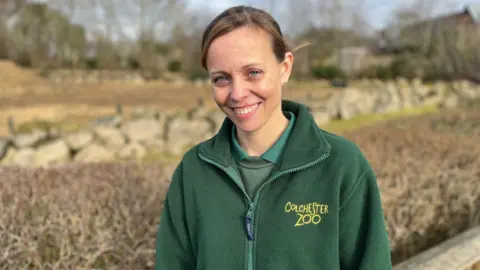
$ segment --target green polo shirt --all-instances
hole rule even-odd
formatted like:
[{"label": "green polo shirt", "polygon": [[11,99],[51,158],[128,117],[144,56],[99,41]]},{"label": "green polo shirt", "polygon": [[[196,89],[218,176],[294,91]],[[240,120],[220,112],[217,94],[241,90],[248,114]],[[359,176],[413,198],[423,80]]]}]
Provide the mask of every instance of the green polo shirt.
[{"label": "green polo shirt", "polygon": [[289,119],[289,123],[286,129],[279,139],[275,143],[275,144],[259,157],[249,156],[239,144],[236,135],[236,129],[233,125],[232,132],[232,142],[231,146],[233,155],[236,162],[236,168],[242,178],[245,189],[250,198],[253,199],[255,192],[260,186],[269,176],[272,170],[281,157],[284,147],[294,125],[295,119],[295,115],[290,112],[284,112],[285,116]]}]

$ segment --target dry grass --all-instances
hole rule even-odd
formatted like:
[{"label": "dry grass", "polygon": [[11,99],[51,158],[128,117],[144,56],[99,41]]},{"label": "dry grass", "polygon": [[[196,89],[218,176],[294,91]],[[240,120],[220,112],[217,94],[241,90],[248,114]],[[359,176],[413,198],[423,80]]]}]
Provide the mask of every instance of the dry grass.
[{"label": "dry grass", "polygon": [[38,75],[34,70],[30,70],[24,69],[10,61],[0,60],[0,99],[8,100],[20,95],[40,94],[49,93],[52,91],[52,86],[48,80]]},{"label": "dry grass", "polygon": [[[157,163],[139,164],[132,163],[114,164],[79,164],[47,169],[30,169],[15,167],[0,167],[0,255],[0,269],[154,269],[154,260],[156,232],[170,176],[177,161],[170,161],[169,166]],[[381,191],[392,249],[394,263],[401,261],[474,225],[480,224],[480,157],[479,134],[464,133],[464,129],[435,130],[435,120],[460,119],[464,122],[477,118],[478,111],[469,114],[421,117],[408,120],[402,120],[344,133],[346,137],[356,141],[370,160],[376,171]]]}]

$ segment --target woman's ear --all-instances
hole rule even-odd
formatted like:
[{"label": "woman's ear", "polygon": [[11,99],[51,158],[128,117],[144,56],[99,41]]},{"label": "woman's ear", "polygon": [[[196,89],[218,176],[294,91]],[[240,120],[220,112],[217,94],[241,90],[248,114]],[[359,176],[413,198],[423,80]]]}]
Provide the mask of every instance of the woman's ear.
[{"label": "woman's ear", "polygon": [[282,76],[281,80],[283,84],[286,84],[289,79],[292,70],[293,62],[294,58],[292,53],[290,52],[286,52],[285,55],[284,61],[281,64],[281,73],[282,71],[281,78]]}]

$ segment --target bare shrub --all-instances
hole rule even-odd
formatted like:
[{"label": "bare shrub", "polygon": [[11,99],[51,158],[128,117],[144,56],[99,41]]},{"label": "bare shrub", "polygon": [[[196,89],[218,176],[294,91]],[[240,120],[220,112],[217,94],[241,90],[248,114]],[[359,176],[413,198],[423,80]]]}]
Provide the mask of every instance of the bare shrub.
[{"label": "bare shrub", "polygon": [[78,164],[48,169],[43,168],[31,169],[16,167],[8,167],[0,168],[0,244],[0,268],[5,269],[90,269],[153,269],[154,261],[156,231],[170,174],[161,164],[144,166],[133,164]]},{"label": "bare shrub", "polygon": [[[344,136],[351,139],[360,146],[376,171],[381,192],[392,250],[392,255],[394,263],[404,260],[469,228],[480,224],[480,145],[477,137],[467,136],[455,129],[436,131],[433,123],[456,118],[451,115],[443,115],[436,117],[422,117],[408,121],[400,120],[393,124],[385,124],[348,133]],[[465,120],[470,119],[463,114],[461,118]],[[471,119],[475,119],[471,113]]]}]

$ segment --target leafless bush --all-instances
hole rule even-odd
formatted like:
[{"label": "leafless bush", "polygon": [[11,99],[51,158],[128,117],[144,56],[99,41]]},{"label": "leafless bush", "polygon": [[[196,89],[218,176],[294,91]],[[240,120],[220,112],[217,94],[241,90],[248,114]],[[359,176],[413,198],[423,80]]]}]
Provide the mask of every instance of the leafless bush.
[{"label": "leafless bush", "polygon": [[[446,115],[439,117],[430,117],[398,122],[355,131],[344,135],[359,144],[376,171],[383,201],[394,263],[404,260],[473,226],[480,224],[480,145],[477,137],[464,135],[454,129],[449,132],[445,130],[436,131],[432,122],[444,119],[452,119],[452,116]],[[463,115],[464,120],[470,119]],[[476,119],[473,113],[471,119]]]},{"label": "leafless bush", "polygon": [[[5,167],[0,169],[0,269],[154,269],[156,232],[169,180],[175,164],[169,166],[157,164],[143,165],[128,163],[124,164],[81,164],[50,168],[31,169],[16,167]],[[436,118],[423,118],[384,124],[344,134],[344,136],[357,142],[371,162],[377,174],[383,201],[394,263],[401,261],[480,222],[480,147],[477,137],[456,133],[457,129],[436,129],[432,123]],[[447,119],[468,119],[468,117],[454,118]]]},{"label": "leafless bush", "polygon": [[74,165],[49,169],[28,169],[17,167],[0,168],[0,247],[0,269],[89,269],[153,269],[154,261],[156,231],[170,174],[162,165],[141,166],[134,164],[93,164],[89,165]]}]

